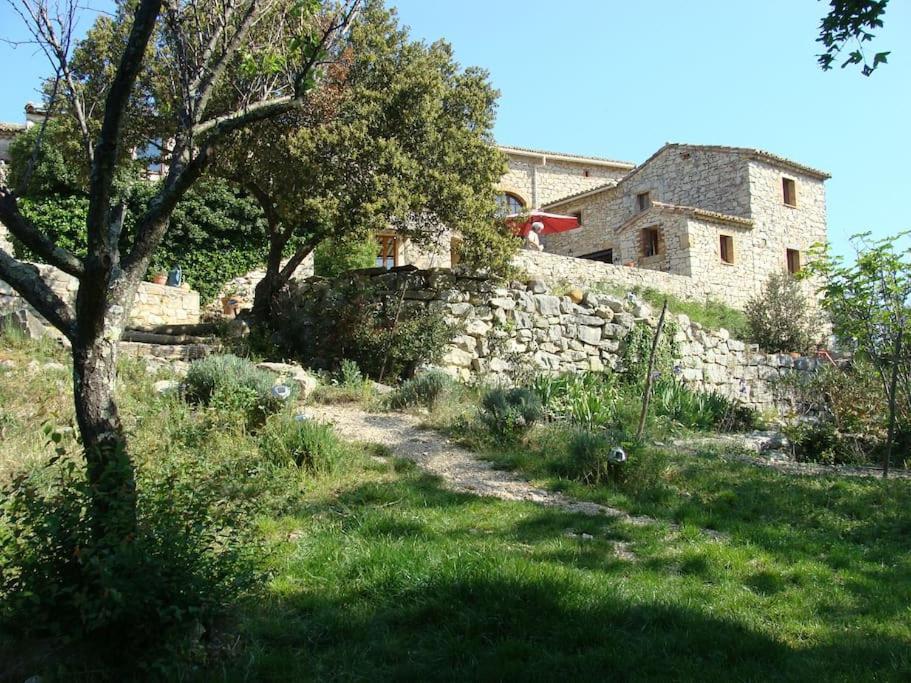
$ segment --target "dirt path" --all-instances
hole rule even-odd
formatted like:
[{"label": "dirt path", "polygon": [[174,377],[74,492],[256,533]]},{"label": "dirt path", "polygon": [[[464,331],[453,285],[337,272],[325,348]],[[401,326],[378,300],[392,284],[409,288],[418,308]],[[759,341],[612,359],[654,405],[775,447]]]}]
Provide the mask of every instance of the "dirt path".
[{"label": "dirt path", "polygon": [[647,517],[635,517],[621,510],[590,502],[572,500],[563,495],[538,488],[510,472],[494,469],[490,463],[477,459],[471,452],[456,445],[438,433],[420,428],[420,418],[402,413],[369,413],[354,405],[308,406],[307,413],[314,418],[334,425],[340,436],[350,441],[380,444],[388,448],[395,456],[410,460],[426,471],[442,478],[448,488],[455,491],[516,501],[529,501],[545,506],[592,516],[605,515],[636,524],[647,524],[656,521]]}]

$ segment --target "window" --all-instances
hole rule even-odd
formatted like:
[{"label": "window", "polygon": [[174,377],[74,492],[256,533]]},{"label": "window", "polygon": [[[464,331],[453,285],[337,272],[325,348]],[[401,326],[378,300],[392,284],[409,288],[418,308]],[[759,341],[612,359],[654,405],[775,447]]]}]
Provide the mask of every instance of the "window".
[{"label": "window", "polygon": [[784,177],[782,179],[783,201],[786,206],[797,207],[796,184],[794,179]]},{"label": "window", "polygon": [[382,267],[388,270],[398,265],[398,239],[393,235],[377,235],[378,245],[378,253],[376,259],[376,267]]},{"label": "window", "polygon": [[789,273],[794,274],[800,272],[801,268],[800,251],[792,249],[786,249],[787,268]]},{"label": "window", "polygon": [[647,209],[651,206],[650,192],[644,192],[636,195],[636,205],[639,212],[645,211]]},{"label": "window", "polygon": [[583,215],[581,210],[573,212],[572,212],[568,215],[570,215],[576,218],[580,227],[582,226],[583,222],[582,217],[583,219]]},{"label": "window", "polygon": [[641,231],[641,249],[643,257],[651,257],[659,254],[659,232],[657,227],[653,227],[651,228],[646,228]]},{"label": "window", "polygon": [[720,235],[720,252],[721,260],[726,263],[733,264],[734,262],[734,258],[733,237],[728,235]]},{"label": "window", "polygon": [[507,192],[496,195],[496,201],[498,209],[498,214],[502,217],[509,215],[520,213],[525,209],[525,202],[519,197],[512,193]]},{"label": "window", "polygon": [[590,172],[588,169],[584,169],[583,172],[583,177],[587,178],[590,177]]},{"label": "window", "polygon": [[606,249],[603,250],[582,255],[579,258],[613,264],[613,249]]}]

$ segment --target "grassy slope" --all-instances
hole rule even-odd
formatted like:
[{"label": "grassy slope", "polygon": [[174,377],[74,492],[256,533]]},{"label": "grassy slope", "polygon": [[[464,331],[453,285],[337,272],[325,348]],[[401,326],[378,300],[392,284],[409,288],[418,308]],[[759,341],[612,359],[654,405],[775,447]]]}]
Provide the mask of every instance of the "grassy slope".
[{"label": "grassy slope", "polygon": [[[906,679],[911,675],[911,488],[908,483],[788,477],[703,456],[675,456],[666,492],[631,496],[606,487],[585,488],[555,478],[541,454],[545,439],[519,449],[489,455],[555,487],[657,516],[662,523],[648,526],[570,515],[524,503],[510,503],[445,492],[436,481],[402,463],[379,463],[352,451],[350,467],[319,480],[289,474],[280,504],[260,521],[273,552],[265,559],[274,574],[261,598],[240,606],[224,640],[236,644],[232,657],[190,676],[209,680],[414,679],[628,679],[821,680]],[[43,454],[34,434],[42,418],[34,408],[44,402],[44,415],[68,416],[65,372],[28,373],[21,369],[0,372],[0,388],[5,428],[0,477]],[[174,400],[148,399],[148,380],[136,372],[122,403],[135,448],[150,456],[162,448],[187,448],[188,457],[204,460],[229,447],[257,457],[253,437],[198,433],[191,450],[184,442],[194,422]],[[627,542],[636,560],[618,559],[614,542]],[[720,540],[701,533],[703,526],[725,532]],[[592,534],[590,541],[564,535],[567,530]],[[252,495],[237,481],[237,495]],[[18,350],[0,349],[22,361]]]}]

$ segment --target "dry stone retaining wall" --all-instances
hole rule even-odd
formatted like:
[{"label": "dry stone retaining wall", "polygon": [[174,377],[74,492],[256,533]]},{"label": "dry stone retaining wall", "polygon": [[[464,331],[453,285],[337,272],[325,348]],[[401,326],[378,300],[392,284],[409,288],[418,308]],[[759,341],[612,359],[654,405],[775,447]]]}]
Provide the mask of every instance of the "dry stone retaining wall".
[{"label": "dry stone retaining wall", "polygon": [[[595,292],[585,292],[578,303],[568,296],[557,296],[541,282],[512,283],[440,270],[389,273],[372,277],[372,283],[388,291],[403,292],[406,313],[425,307],[442,312],[457,330],[439,365],[460,379],[507,380],[526,370],[555,373],[621,370],[625,338],[637,323],[654,326],[656,322],[647,306],[632,298],[620,298]],[[695,388],[718,392],[762,411],[782,406],[782,397],[776,395],[775,380],[792,372],[814,372],[818,361],[812,358],[795,358],[785,354],[767,355],[730,336],[726,330],[709,331],[681,316],[673,316],[679,357],[675,362],[675,371],[682,380]],[[317,278],[294,284],[287,299],[291,316],[307,311],[306,299],[323,296],[333,285],[333,281]]]},{"label": "dry stone retaining wall", "polygon": [[[130,317],[129,324],[134,327],[181,324],[194,324],[199,322],[199,292],[145,282],[141,282],[137,291]],[[70,303],[74,302],[79,282],[73,277],[51,266],[45,265],[36,265],[45,279],[59,296]],[[28,307],[25,301],[5,282],[0,279],[0,312]]]}]

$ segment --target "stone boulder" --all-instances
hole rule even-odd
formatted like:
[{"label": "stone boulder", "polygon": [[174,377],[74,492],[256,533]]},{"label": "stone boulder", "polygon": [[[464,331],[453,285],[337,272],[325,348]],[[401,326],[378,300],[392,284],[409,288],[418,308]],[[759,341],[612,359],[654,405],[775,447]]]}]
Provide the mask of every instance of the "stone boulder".
[{"label": "stone boulder", "polygon": [[21,333],[29,339],[38,339],[43,337],[46,333],[46,329],[41,319],[27,308],[24,307],[1,314],[0,315],[0,332],[10,329],[16,330]]},{"label": "stone boulder", "polygon": [[299,385],[301,399],[306,399],[315,390],[318,385],[318,380],[311,374],[300,366],[295,364],[268,362],[262,362],[257,364],[258,368],[271,372],[277,375],[276,384],[280,383],[286,380],[294,381]]}]

